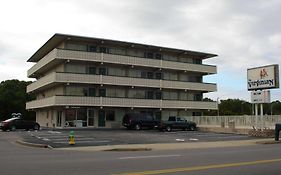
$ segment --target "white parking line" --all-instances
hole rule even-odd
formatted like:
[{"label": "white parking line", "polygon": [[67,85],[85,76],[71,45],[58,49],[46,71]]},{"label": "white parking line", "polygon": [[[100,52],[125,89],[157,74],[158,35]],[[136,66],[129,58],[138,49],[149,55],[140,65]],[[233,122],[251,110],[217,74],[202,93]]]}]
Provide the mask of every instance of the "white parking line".
[{"label": "white parking line", "polygon": [[[64,137],[66,138],[50,138],[50,140],[54,141],[67,140],[68,140],[68,137]],[[75,138],[75,140],[81,140],[79,141],[84,140],[92,140],[93,141],[97,139],[91,138]]]},{"label": "white parking line", "polygon": [[61,134],[61,132],[57,131],[48,131],[48,133],[55,134]]},{"label": "white parking line", "polygon": [[[89,141],[85,140],[84,141],[82,140],[80,141],[74,141],[77,143],[107,143],[111,141],[105,141],[107,140],[103,141],[91,141],[87,140]],[[52,143],[63,144],[68,143],[68,141],[62,141],[58,142],[54,142]]]},{"label": "white parking line", "polygon": [[172,157],[179,157],[182,155],[156,155],[152,156],[142,156],[128,157],[123,157],[117,158],[121,160],[130,159],[140,159],[153,158],[157,158]]}]

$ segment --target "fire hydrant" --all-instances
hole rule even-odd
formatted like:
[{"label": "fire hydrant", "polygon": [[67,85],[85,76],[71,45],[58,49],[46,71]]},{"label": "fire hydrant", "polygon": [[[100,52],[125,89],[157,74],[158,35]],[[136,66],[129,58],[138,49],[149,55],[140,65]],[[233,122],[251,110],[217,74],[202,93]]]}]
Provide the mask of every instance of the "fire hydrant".
[{"label": "fire hydrant", "polygon": [[75,145],[74,135],[74,131],[70,131],[69,138],[69,145]]}]

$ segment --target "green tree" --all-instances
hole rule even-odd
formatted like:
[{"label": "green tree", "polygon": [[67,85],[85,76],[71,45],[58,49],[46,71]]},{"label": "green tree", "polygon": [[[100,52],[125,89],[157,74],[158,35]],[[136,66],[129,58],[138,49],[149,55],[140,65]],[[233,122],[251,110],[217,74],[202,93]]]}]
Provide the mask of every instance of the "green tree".
[{"label": "green tree", "polygon": [[34,99],[34,97],[27,94],[26,91],[26,86],[32,82],[28,81],[30,82],[15,80],[5,80],[7,81],[2,81],[0,84],[0,120],[4,120],[5,119],[10,118],[12,113],[20,113],[22,114],[24,119],[30,120],[34,120],[35,116],[34,112],[28,111],[25,109],[25,105],[27,101]]},{"label": "green tree", "polygon": [[[238,99],[228,99],[226,100],[221,100],[218,106],[219,110],[219,115],[254,115],[254,105],[246,101]],[[277,100],[278,101],[273,101],[272,103],[266,104],[263,105],[264,110],[264,114],[271,115],[281,115],[281,102]],[[213,116],[218,115],[218,111],[216,110],[209,110],[203,112],[203,115],[208,116]],[[202,100],[205,101],[213,102],[214,101],[208,98],[206,98]]]},{"label": "green tree", "polygon": [[271,113],[272,111],[272,115],[281,115],[281,103],[278,99],[277,101],[273,101],[270,106],[270,115]]},{"label": "green tree", "polygon": [[225,100],[221,100],[221,103],[219,105],[220,114],[223,115],[251,115],[252,113],[252,105],[248,102],[243,100],[237,99],[229,99]]}]

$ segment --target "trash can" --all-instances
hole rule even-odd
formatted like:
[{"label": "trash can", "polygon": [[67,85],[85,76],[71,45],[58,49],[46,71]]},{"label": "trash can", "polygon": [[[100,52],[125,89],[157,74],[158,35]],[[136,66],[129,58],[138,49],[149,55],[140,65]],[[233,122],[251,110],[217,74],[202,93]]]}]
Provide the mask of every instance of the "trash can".
[{"label": "trash can", "polygon": [[275,128],[275,141],[279,141],[279,134],[281,130],[281,123],[276,123]]}]

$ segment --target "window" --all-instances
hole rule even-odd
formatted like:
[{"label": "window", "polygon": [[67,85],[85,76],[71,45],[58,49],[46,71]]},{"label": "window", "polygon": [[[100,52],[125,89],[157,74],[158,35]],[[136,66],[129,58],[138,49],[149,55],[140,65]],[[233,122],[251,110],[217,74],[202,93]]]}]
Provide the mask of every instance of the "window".
[{"label": "window", "polygon": [[116,91],[116,97],[123,97],[124,98],[126,93],[125,92],[126,90],[124,88],[120,89],[122,88],[117,88]]},{"label": "window", "polygon": [[116,88],[107,88],[107,92],[106,93],[107,97],[116,97]]},{"label": "window", "polygon": [[155,98],[158,99],[162,99],[162,92],[156,92],[155,94]]},{"label": "window", "polygon": [[65,48],[71,50],[86,51],[87,51],[87,45],[79,44],[71,43],[67,43]]},{"label": "window", "polygon": [[158,79],[162,79],[162,73],[161,72],[157,72],[156,74],[155,72],[155,78]]},{"label": "window", "polygon": [[200,94],[195,94],[194,97],[194,101],[202,101],[202,95]]},{"label": "window", "polygon": [[202,60],[200,59],[193,59],[193,63],[196,64],[202,64]]},{"label": "window", "polygon": [[202,113],[200,112],[192,112],[192,115],[195,116],[202,116]]},{"label": "window", "polygon": [[146,99],[153,99],[153,91],[147,91],[146,94]]},{"label": "window", "polygon": [[154,54],[150,52],[148,52],[147,54],[146,52],[146,57],[149,58],[153,58],[153,56]]},{"label": "window", "polygon": [[179,100],[188,100],[188,93],[184,91],[180,91],[179,94]]},{"label": "window", "polygon": [[106,89],[99,89],[99,96],[102,97],[106,97]]},{"label": "window", "polygon": [[88,51],[91,52],[96,52],[97,51],[97,47],[92,45],[89,45],[88,47]]},{"label": "window", "polygon": [[83,88],[83,94],[84,96],[88,96],[88,89],[87,88]]},{"label": "window", "polygon": [[178,93],[174,91],[170,91],[170,99],[173,100],[178,100]]},{"label": "window", "polygon": [[88,68],[89,70],[89,74],[96,74],[96,67],[90,67]]},{"label": "window", "polygon": [[79,73],[86,73],[86,66],[84,65],[77,64],[67,63],[65,69],[66,72]]},{"label": "window", "polygon": [[162,58],[162,54],[158,53],[156,54],[155,55],[155,59],[161,60]]},{"label": "window", "polygon": [[146,78],[147,77],[147,73],[145,72],[141,72],[141,78]]},{"label": "window", "polygon": [[107,111],[106,114],[106,120],[109,121],[115,121],[115,112],[113,111]]},{"label": "window", "polygon": [[96,96],[95,88],[89,88],[89,96],[93,97]]},{"label": "window", "polygon": [[84,89],[83,87],[71,86],[66,86],[65,93],[66,95],[75,96],[84,96],[85,92],[84,93]]},{"label": "window", "polygon": [[153,72],[147,72],[147,78],[152,79],[153,79]]},{"label": "window", "polygon": [[105,68],[99,68],[99,75],[106,75],[107,73],[107,69]]},{"label": "window", "polygon": [[108,53],[108,49],[105,47],[100,47],[100,53]]},{"label": "window", "polygon": [[202,82],[202,77],[198,76],[196,78],[196,82]]}]

